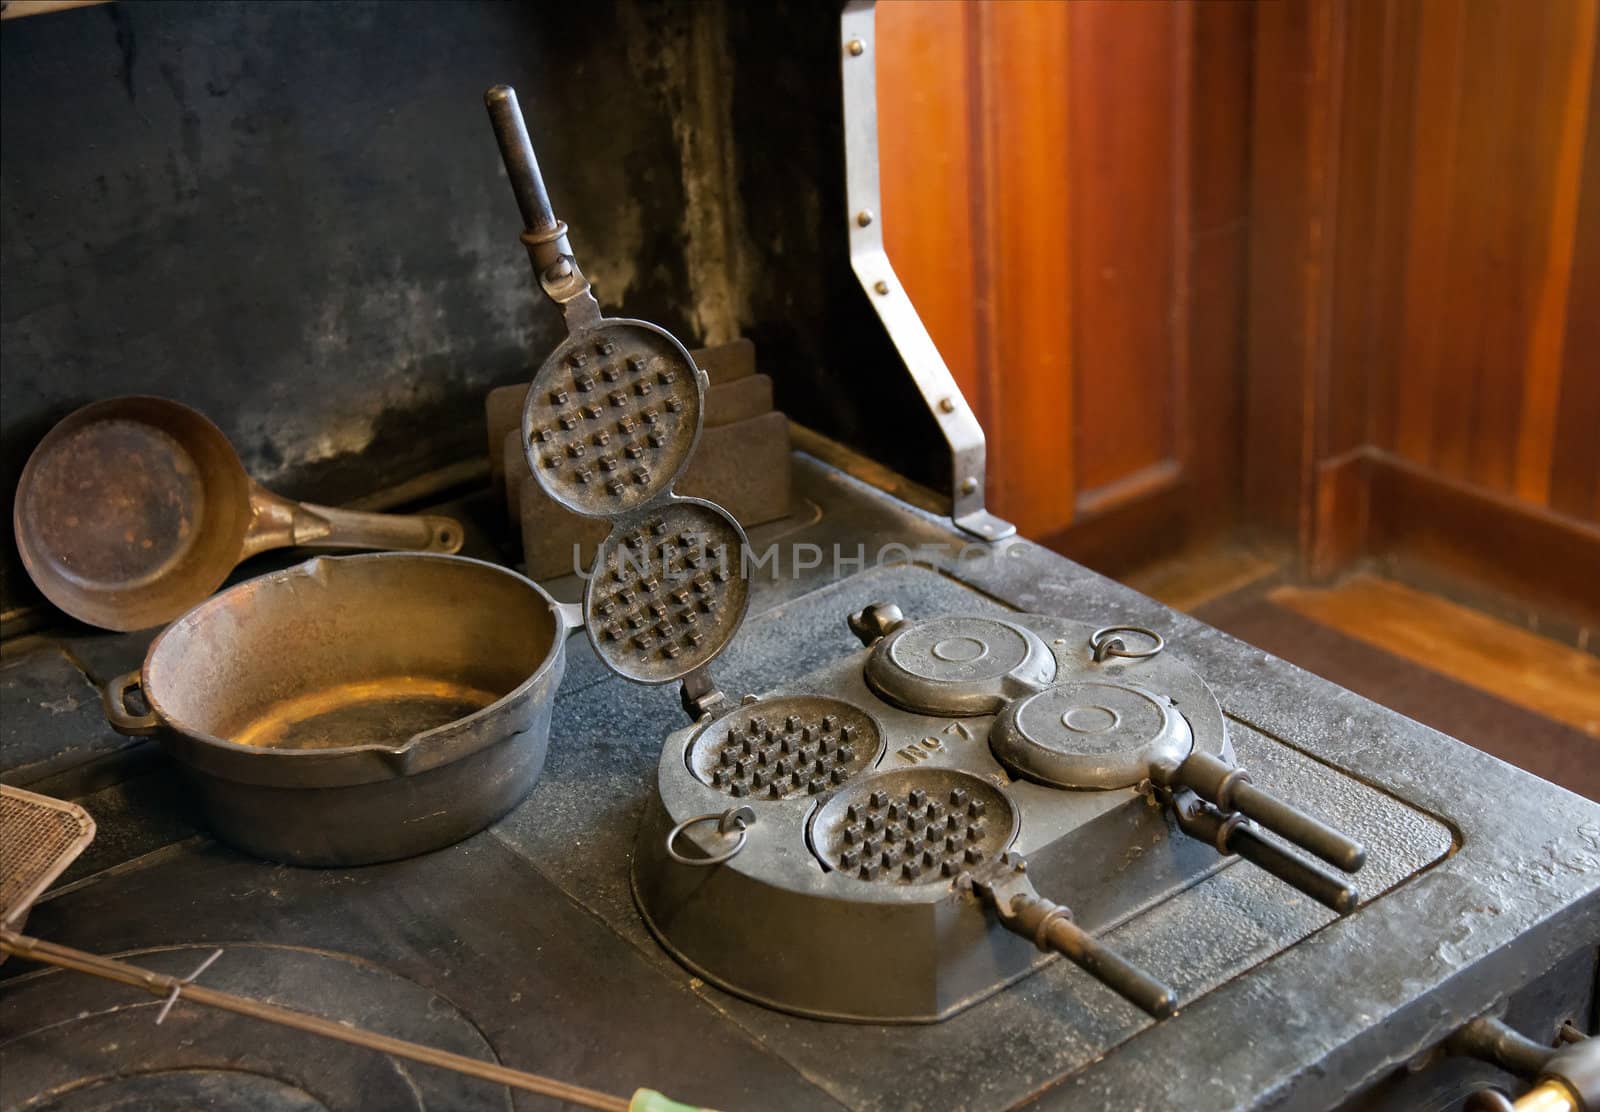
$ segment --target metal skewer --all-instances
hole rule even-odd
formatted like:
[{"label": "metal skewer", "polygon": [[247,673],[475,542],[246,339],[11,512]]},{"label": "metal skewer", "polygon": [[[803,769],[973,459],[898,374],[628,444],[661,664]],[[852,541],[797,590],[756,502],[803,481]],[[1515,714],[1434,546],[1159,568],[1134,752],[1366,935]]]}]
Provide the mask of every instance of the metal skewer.
[{"label": "metal skewer", "polygon": [[197,985],[192,980],[218,957],[220,950],[187,978],[159,974],[124,962],[0,929],[0,951],[68,970],[75,971],[141,989],[166,1000],[162,1017],[179,996],[193,1002],[399,1057],[604,1112],[621,1112],[651,1104],[637,1098],[650,1091],[642,1089],[633,1102],[621,1097],[359,1028],[293,1009]]}]

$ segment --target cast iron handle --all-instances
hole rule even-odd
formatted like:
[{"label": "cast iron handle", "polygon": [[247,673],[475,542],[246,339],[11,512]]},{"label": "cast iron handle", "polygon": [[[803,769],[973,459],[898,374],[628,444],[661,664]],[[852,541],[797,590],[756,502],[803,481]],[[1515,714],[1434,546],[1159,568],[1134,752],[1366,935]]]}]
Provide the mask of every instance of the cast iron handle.
[{"label": "cast iron handle", "polygon": [[905,622],[904,614],[897,605],[885,603],[875,603],[849,615],[848,624],[851,631],[865,646],[870,646],[888,635]]},{"label": "cast iron handle", "polygon": [[140,671],[135,670],[117,677],[104,686],[101,693],[104,712],[110,724],[117,732],[129,736],[148,736],[156,733],[160,726],[160,719],[153,710],[137,715],[126,706],[126,695],[136,689],[142,690],[142,679]]},{"label": "cast iron handle", "polygon": [[550,247],[537,262],[542,270],[556,263],[562,254],[554,249],[556,238],[565,231],[564,225],[555,217],[515,90],[508,85],[495,85],[485,92],[485,103],[526,231],[532,236],[549,236],[541,241]]},{"label": "cast iron handle", "polygon": [[1070,910],[1047,899],[1018,894],[1011,899],[1011,916],[1002,915],[1002,921],[1009,929],[1032,939],[1040,949],[1061,954],[1105,985],[1156,1019],[1166,1018],[1174,1012],[1177,1002],[1176,993],[1169,986],[1142,970],[1086,932],[1073,921]]},{"label": "cast iron handle", "polygon": [[1069,908],[1040,896],[1026,875],[1026,860],[1009,853],[960,879],[993,907],[1003,927],[1030,940],[1042,951],[1058,953],[1131,1003],[1156,1019],[1165,1019],[1176,1011],[1177,995],[1167,984],[1136,966],[1077,925]]},{"label": "cast iron handle", "polygon": [[484,94],[485,104],[525,227],[520,237],[527,250],[536,276],[547,296],[563,308],[569,331],[576,331],[599,320],[599,308],[572,252],[565,223],[555,217],[515,91],[508,85],[495,85]]},{"label": "cast iron handle", "polygon": [[1290,853],[1264,838],[1254,823],[1240,813],[1224,813],[1201,799],[1193,791],[1181,790],[1172,794],[1172,806],[1180,827],[1186,834],[1214,845],[1222,855],[1237,854],[1338,913],[1347,913],[1355,908],[1360,898],[1358,889],[1319,865]]},{"label": "cast iron handle", "polygon": [[1348,873],[1358,872],[1365,862],[1366,850],[1361,844],[1310,815],[1253,785],[1245,771],[1211,754],[1194,751],[1174,770],[1155,769],[1153,779],[1169,788],[1186,787],[1224,812],[1239,812],[1296,845]]}]

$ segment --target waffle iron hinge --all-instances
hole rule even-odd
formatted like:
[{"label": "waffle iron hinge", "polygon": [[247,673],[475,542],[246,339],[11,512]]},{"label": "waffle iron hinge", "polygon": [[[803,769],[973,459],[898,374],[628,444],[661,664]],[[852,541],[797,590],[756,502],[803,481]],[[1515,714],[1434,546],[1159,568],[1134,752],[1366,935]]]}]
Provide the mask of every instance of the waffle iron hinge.
[{"label": "waffle iron hinge", "polygon": [[693,721],[698,722],[716,717],[729,706],[729,700],[716,684],[708,667],[700,667],[684,676],[681,682],[680,699],[685,711]]},{"label": "waffle iron hinge", "polygon": [[841,17],[842,71],[847,200],[852,268],[949,447],[951,460],[952,521],[960,530],[981,540],[996,541],[1016,534],[1015,527],[985,509],[986,438],[980,424],[894,272],[884,247],[881,227],[876,94],[876,65],[872,50],[875,23],[874,0],[850,0]]}]

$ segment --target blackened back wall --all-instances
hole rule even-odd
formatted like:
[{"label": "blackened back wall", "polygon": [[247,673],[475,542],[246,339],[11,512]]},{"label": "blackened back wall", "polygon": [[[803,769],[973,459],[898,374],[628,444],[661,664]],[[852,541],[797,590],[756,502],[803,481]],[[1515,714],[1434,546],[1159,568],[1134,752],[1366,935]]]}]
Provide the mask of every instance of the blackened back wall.
[{"label": "blackened back wall", "polygon": [[[938,479],[934,434],[876,330],[846,263],[836,9],[831,4],[390,2],[201,4],[145,0],[7,21],[0,33],[0,475],[8,503],[26,456],[52,423],[86,401],[126,393],[159,393],[198,407],[224,428],[255,476],[288,495],[340,502],[483,451],[482,397],[491,386],[522,380],[559,337],[560,323],[531,284],[515,211],[480,100],[484,88],[502,80],[517,85],[553,199],[606,310],[658,321],[691,345],[750,334],[790,415],[863,446],[924,481]],[[8,611],[33,596],[9,542],[0,569],[0,599]],[[885,436],[883,414],[901,414]]]}]

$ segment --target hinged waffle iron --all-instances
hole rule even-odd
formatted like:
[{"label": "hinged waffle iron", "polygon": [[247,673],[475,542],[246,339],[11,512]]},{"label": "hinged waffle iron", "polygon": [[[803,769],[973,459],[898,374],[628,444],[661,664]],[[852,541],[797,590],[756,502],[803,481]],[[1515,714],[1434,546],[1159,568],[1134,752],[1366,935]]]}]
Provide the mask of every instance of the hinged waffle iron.
[{"label": "hinged waffle iron", "polygon": [[654,933],[677,959],[715,983],[766,1005],[815,1017],[877,1022],[941,1020],[1061,954],[1156,1018],[1173,1013],[1176,994],[1093,937],[1242,855],[1339,913],[1356,906],[1356,889],[1262,831],[1261,827],[1351,874],[1366,856],[1359,844],[1255,786],[1234,763],[1221,710],[1207,686],[1148,629],[1094,626],[1047,615],[941,616],[908,622],[895,606],[870,606],[848,619],[866,648],[764,696],[728,701],[708,670],[742,624],[749,602],[742,529],[716,504],[672,493],[698,441],[706,380],[679,341],[649,322],[603,318],[549,201],[513,90],[496,86],[485,97],[525,226],[522,238],[543,291],[563,312],[569,333],[532,379],[521,429],[531,474],[550,497],[575,512],[612,523],[585,587],[583,623],[598,657],[617,674],[648,685],[681,681],[683,704],[696,724],[668,736],[632,863],[635,900]]},{"label": "hinged waffle iron", "polygon": [[870,1022],[935,1022],[991,994],[1059,953],[1158,1019],[1177,1006],[1173,991],[1095,939],[1094,934],[1129,918],[1242,856],[1337,912],[1351,911],[1359,895],[1341,876],[1289,847],[1288,842],[1351,874],[1365,861],[1362,846],[1263,790],[1235,765],[1220,707],[1206,684],[1149,630],[1096,626],[1047,615],[939,616],[910,622],[894,606],[871,606],[848,619],[866,647],[760,697],[712,711],[667,739],[634,857],[633,886],[639,908],[662,945],[700,976],[758,1003],[812,1017]]}]

